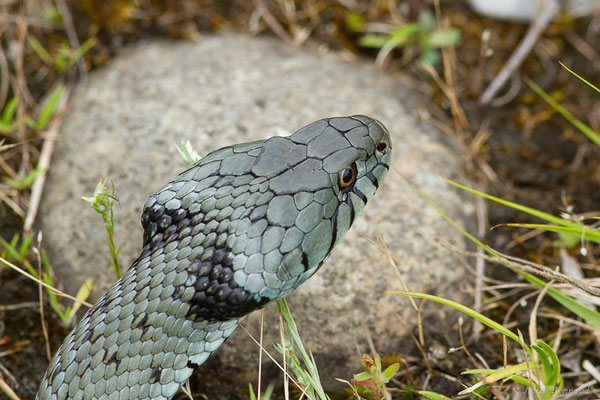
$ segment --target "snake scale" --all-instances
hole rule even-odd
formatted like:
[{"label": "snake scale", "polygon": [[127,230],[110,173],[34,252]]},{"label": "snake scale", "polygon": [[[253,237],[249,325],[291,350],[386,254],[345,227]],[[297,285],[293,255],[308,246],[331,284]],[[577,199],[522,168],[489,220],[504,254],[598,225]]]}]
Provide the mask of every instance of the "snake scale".
[{"label": "snake scale", "polygon": [[66,338],[49,365],[36,398],[46,400],[81,399],[171,399],[189,377],[231,334],[247,314],[287,295],[314,274],[378,188],[389,169],[391,154],[391,139],[385,127],[375,119],[357,115],[323,119],[312,123],[288,136],[233,145],[212,152],[151,196],[145,204],[142,216],[144,232],[142,253],[132,266],[86,314]]}]

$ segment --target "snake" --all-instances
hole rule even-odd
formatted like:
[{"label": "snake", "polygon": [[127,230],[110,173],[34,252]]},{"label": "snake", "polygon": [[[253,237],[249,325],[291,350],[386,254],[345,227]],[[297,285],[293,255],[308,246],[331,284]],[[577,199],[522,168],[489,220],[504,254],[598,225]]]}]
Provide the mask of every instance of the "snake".
[{"label": "snake", "polygon": [[36,399],[45,400],[83,399],[171,399],[199,365],[203,364],[224,342],[249,313],[289,294],[317,271],[375,193],[389,170],[392,150],[390,134],[381,122],[363,115],[320,119],[285,137],[281,136],[224,147],[208,154],[148,198],[142,211],[143,245],[141,253],[124,275],[86,312],[58,349],[43,377]]}]

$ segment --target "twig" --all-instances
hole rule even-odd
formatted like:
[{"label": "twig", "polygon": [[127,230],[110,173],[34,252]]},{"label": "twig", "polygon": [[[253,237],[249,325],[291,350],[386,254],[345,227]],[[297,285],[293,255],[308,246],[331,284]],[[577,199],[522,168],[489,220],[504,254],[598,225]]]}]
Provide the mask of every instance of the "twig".
[{"label": "twig", "polygon": [[[48,362],[51,360],[52,354],[50,347],[49,335],[46,322],[44,316],[45,316],[44,309],[44,291],[41,285],[38,285],[39,293],[39,300],[40,318],[42,329],[43,334],[45,339],[46,350]],[[38,247],[34,247],[33,249],[36,255],[38,264],[38,276],[43,276],[41,254],[40,252],[42,236],[40,231],[38,234]]]},{"label": "twig", "polygon": [[[476,251],[478,255],[475,261],[475,277],[474,300],[474,308],[477,312],[481,312],[483,286],[483,282],[485,274],[485,260],[482,256],[484,251],[481,247],[477,247]],[[485,202],[482,197],[478,196],[476,200],[477,229],[477,233],[480,238],[484,237],[487,230],[487,211]],[[481,331],[481,322],[475,318],[472,328],[472,332],[475,339],[477,339]]]},{"label": "twig", "polygon": [[[46,178],[47,170],[50,164],[51,159],[56,139],[58,135],[58,131],[62,122],[62,118],[55,118],[50,124],[44,135],[44,140],[37,168],[43,171],[36,178],[31,189],[30,203],[24,223],[24,231],[26,234],[30,232],[33,226],[39,207]],[[67,87],[62,96],[57,107],[57,111],[61,109],[66,105],[71,90]]]},{"label": "twig", "polygon": [[[537,315],[541,302],[548,290],[552,285],[555,281],[550,281],[540,292],[537,297],[533,307],[530,314],[530,320],[528,326],[530,343],[536,343],[538,338],[537,335]],[[537,363],[537,356],[538,355],[534,354],[534,359]]]},{"label": "twig", "polygon": [[496,262],[512,267],[516,268],[522,271],[535,274],[549,280],[556,280],[560,282],[566,283],[583,290],[595,296],[600,296],[600,289],[587,284],[581,280],[573,278],[557,271],[555,271],[548,267],[531,261],[525,260],[502,253],[488,246],[487,249],[493,252],[498,258],[491,258]]},{"label": "twig", "polygon": [[20,400],[19,396],[14,392],[6,382],[0,376],[0,390],[1,390],[12,400]]},{"label": "twig", "polygon": [[8,93],[9,85],[9,69],[8,64],[4,50],[3,46],[0,46],[0,109],[3,109],[5,104]]},{"label": "twig", "polygon": [[525,36],[519,44],[505,65],[481,96],[479,100],[480,104],[485,105],[489,104],[513,73],[522,63],[533,47],[541,34],[560,8],[555,1],[546,1],[540,14],[534,20],[527,32]]},{"label": "twig", "polygon": [[23,303],[6,305],[0,305],[0,311],[9,311],[16,310],[24,308],[35,308],[39,306],[39,302],[27,302]]}]

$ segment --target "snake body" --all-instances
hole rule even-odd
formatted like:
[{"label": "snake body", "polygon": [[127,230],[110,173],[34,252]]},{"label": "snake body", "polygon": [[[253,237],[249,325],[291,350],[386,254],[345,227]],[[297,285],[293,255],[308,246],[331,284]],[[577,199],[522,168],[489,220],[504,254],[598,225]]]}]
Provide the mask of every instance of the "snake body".
[{"label": "snake body", "polygon": [[389,169],[391,142],[388,132],[380,122],[365,116],[320,119],[289,136],[233,145],[212,152],[151,196],[145,204],[142,219],[144,238],[142,253],[132,266],[86,314],[66,338],[49,365],[36,398],[45,400],[82,399],[171,399],[197,366],[203,363],[230,335],[248,313],[288,294],[314,274],[376,191]]}]

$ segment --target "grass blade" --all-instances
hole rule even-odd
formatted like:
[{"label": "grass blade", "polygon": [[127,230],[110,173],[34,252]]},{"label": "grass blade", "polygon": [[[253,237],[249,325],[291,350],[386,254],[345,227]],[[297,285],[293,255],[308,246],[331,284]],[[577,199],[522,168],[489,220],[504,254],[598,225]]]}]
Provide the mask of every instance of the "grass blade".
[{"label": "grass blade", "polygon": [[525,81],[529,87],[533,90],[543,99],[566,119],[598,146],[600,147],[600,135],[584,123],[582,122],[574,116],[565,108],[541,88],[532,81],[527,79]]},{"label": "grass blade", "polygon": [[580,225],[575,222],[569,221],[545,212],[529,207],[493,196],[483,192],[478,191],[438,175],[435,176],[454,186],[485,198],[534,216],[543,220],[562,226],[577,228]]},{"label": "grass blade", "polygon": [[573,71],[567,67],[561,62],[559,62],[561,66],[582,81],[592,88],[600,93],[600,88],[597,87],[589,82]]},{"label": "grass blade", "polygon": [[479,313],[459,303],[437,296],[423,293],[411,292],[387,292],[391,294],[396,294],[420,298],[431,300],[454,308],[478,320],[485,325],[505,335],[518,343],[520,343],[518,336],[514,333],[502,325]]},{"label": "grass blade", "polygon": [[585,239],[596,243],[600,243],[600,232],[590,227],[580,224],[578,228],[570,227],[565,227],[541,224],[529,224],[513,223],[509,223],[505,226],[518,227],[532,229],[539,229],[547,231],[554,232],[567,235],[571,235],[576,237]]}]

